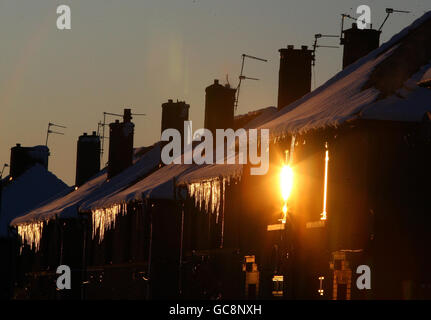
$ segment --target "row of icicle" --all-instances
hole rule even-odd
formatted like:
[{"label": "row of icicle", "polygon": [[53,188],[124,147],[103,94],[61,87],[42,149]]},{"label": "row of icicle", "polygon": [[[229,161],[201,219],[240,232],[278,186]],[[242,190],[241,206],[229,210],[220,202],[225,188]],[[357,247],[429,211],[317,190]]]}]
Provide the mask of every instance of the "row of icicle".
[{"label": "row of icicle", "polygon": [[[229,178],[218,178],[201,182],[189,183],[187,186],[189,196],[194,199],[196,207],[208,213],[216,214],[218,222],[220,211],[224,209],[226,184],[231,183]],[[116,204],[110,207],[92,210],[92,238],[98,237],[98,242],[102,243],[106,231],[115,228],[116,219],[118,215],[127,213],[126,204]],[[37,252],[40,248],[40,244],[44,222],[29,223],[31,224],[18,225],[18,234],[21,238],[22,246],[26,243]]]}]

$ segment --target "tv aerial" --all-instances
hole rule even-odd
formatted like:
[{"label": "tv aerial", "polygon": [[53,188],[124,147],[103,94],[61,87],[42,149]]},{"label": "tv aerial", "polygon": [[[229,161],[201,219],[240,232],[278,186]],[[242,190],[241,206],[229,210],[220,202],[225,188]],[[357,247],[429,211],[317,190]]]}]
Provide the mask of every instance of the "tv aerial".
[{"label": "tv aerial", "polygon": [[394,13],[411,13],[410,11],[400,10],[396,10],[392,8],[386,8],[386,14],[387,14],[384,20],[378,30],[378,31],[382,31],[381,30],[391,14]]},{"label": "tv aerial", "polygon": [[59,128],[66,129],[66,127],[61,125],[49,122],[48,124],[46,137],[46,141],[45,146],[48,146],[48,139],[50,134],[53,134],[64,135],[64,133],[59,131],[55,131],[50,128],[54,127]]},{"label": "tv aerial", "polygon": [[259,80],[258,78],[248,77],[243,74],[245,61],[246,58],[251,59],[252,59],[264,62],[268,62],[268,60],[266,59],[261,58],[253,56],[246,54],[242,54],[242,60],[241,69],[239,77],[239,82],[236,91],[236,97],[234,105],[234,109],[237,110],[238,106],[239,96],[241,85],[243,80],[255,80],[255,81]]},{"label": "tv aerial", "polygon": [[319,34],[315,34],[314,37],[315,38],[314,40],[312,53],[313,55],[312,66],[315,66],[315,57],[317,49],[318,48],[339,48],[338,46],[326,45],[320,45],[318,44],[318,40],[322,38],[338,38],[338,35],[333,35]]},{"label": "tv aerial", "polygon": [[[100,137],[102,144],[100,151],[100,156],[103,161],[104,147],[104,140],[107,139],[109,138],[105,137],[105,127],[107,126],[106,119],[107,116],[111,116],[118,117],[122,118],[124,116],[123,114],[119,114],[108,112],[103,112],[103,122],[99,121],[98,125],[97,134]],[[146,114],[136,113],[131,113],[132,116],[146,116]],[[102,134],[100,136],[100,132],[101,130]]]},{"label": "tv aerial", "polygon": [[334,35],[320,34],[320,33],[314,35],[314,40],[312,52],[312,63],[313,75],[314,89],[316,86],[316,81],[315,68],[316,54],[317,48],[339,48],[338,46],[328,45],[320,45],[318,44],[318,40],[322,38],[338,38],[338,35]]},{"label": "tv aerial", "polygon": [[[342,16],[341,21],[341,28],[340,39],[340,43],[343,44],[343,37],[344,25],[344,21],[345,19],[349,19],[355,22],[356,22],[360,21],[365,22],[365,19],[361,20],[356,19],[358,18],[353,17],[350,15],[346,13],[342,13],[341,16]],[[370,24],[370,28],[372,28],[372,24]]]},{"label": "tv aerial", "polygon": [[[10,166],[6,163],[5,162],[0,173],[0,180],[2,179],[3,173],[6,167],[8,167]],[[1,181],[0,182],[1,184]]]}]

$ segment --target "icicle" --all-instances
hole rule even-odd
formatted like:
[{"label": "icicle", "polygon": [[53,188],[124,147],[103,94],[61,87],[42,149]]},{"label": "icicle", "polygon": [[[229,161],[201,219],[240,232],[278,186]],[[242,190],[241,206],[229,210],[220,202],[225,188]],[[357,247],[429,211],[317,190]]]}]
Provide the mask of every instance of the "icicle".
[{"label": "icicle", "polygon": [[[218,215],[217,216],[217,222],[220,210],[221,193],[221,183],[219,179],[214,179],[209,181],[192,183],[188,185],[188,191],[190,198],[194,197],[195,206],[199,208],[199,210]],[[223,177],[223,184],[227,180]]]},{"label": "icicle", "polygon": [[42,235],[43,227],[43,222],[37,222],[33,223],[21,225],[18,225],[18,234],[20,237],[22,245],[21,246],[20,253],[25,243],[27,243],[30,247],[32,249],[34,248],[36,252],[40,249],[40,243]]},{"label": "icicle", "polygon": [[118,214],[125,212],[123,204],[118,204],[108,208],[98,209],[92,210],[92,236],[93,240],[97,233],[99,236],[99,243],[101,243],[104,238],[105,231],[115,227],[116,218]]},{"label": "icicle", "polygon": [[204,194],[205,208],[205,212],[209,213],[209,207],[211,192],[211,182],[206,182],[204,185]]}]

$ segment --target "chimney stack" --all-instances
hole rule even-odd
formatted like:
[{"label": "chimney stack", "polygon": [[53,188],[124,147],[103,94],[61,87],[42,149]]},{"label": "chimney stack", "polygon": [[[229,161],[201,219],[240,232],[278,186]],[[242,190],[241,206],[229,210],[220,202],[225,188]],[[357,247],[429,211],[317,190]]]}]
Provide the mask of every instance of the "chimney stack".
[{"label": "chimney stack", "polygon": [[15,179],[27,170],[38,163],[47,169],[48,167],[49,148],[46,146],[22,147],[18,142],[15,146],[11,148],[10,167],[10,175]]},{"label": "chimney stack", "polygon": [[108,171],[108,179],[116,175],[132,165],[133,161],[133,147],[134,129],[134,125],[131,121],[132,118],[131,113],[131,109],[124,109],[123,122],[120,123],[118,119],[109,125],[110,129],[109,148]]},{"label": "chimney stack", "polygon": [[278,110],[283,108],[302,97],[311,91],[311,68],[313,57],[312,50],[308,50],[308,46],[302,46],[301,49],[294,49],[294,45],[290,45],[286,48],[279,49],[280,55],[279,84],[278,93]]},{"label": "chimney stack", "polygon": [[181,134],[182,137],[184,137],[184,122],[189,120],[189,110],[190,106],[183,101],[179,101],[175,102],[170,98],[167,103],[162,103],[162,110],[161,133],[166,129],[172,128],[178,130]]},{"label": "chimney stack", "polygon": [[343,31],[344,36],[339,43],[344,46],[343,53],[343,69],[369,53],[380,46],[379,45],[381,31],[373,29],[358,29],[356,23],[352,23],[352,28]]},{"label": "chimney stack", "polygon": [[234,109],[236,89],[231,88],[229,85],[220,85],[218,80],[214,80],[214,83],[206,88],[205,111],[205,120],[204,127],[212,132],[214,136],[216,133],[216,129],[222,129],[233,128],[234,124]]},{"label": "chimney stack", "polygon": [[93,131],[91,136],[85,133],[79,137],[77,144],[76,178],[75,183],[78,187],[83,184],[100,171],[100,140],[99,136],[97,136],[95,131]]}]

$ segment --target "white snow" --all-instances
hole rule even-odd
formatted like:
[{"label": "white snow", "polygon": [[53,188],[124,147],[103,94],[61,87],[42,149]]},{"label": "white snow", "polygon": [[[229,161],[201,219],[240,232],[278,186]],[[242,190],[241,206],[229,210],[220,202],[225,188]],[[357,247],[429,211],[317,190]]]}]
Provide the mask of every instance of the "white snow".
[{"label": "white snow", "polygon": [[187,171],[196,169],[196,165],[178,164],[172,164],[160,168],[140,181],[123,190],[119,189],[112,193],[96,200],[92,199],[83,203],[80,208],[81,212],[106,208],[110,208],[116,205],[129,202],[135,200],[142,200],[146,197],[149,197],[157,199],[174,199],[174,188],[173,179],[179,177]]},{"label": "white snow", "polygon": [[2,194],[0,216],[0,237],[6,237],[8,233],[7,231],[9,223],[14,219],[17,219],[37,206],[49,200],[70,189],[66,184],[40,164],[36,164],[21,175],[4,186]]},{"label": "white snow", "polygon": [[76,190],[73,191],[62,197],[56,199],[31,211],[27,214],[21,217],[14,219],[11,223],[12,226],[16,226],[22,224],[28,224],[36,222],[45,221],[49,220],[58,216],[65,218],[73,217],[77,217],[77,206],[81,201],[94,192],[103,184],[105,183],[107,174],[105,170],[103,170],[91,180],[84,184]]},{"label": "white snow", "polygon": [[118,214],[122,214],[126,213],[126,208],[124,204],[134,200],[142,200],[146,197],[162,199],[174,199],[174,178],[189,170],[194,168],[194,165],[188,165],[172,164],[161,168],[135,184],[123,190],[122,189],[112,190],[113,192],[104,196],[92,199],[83,203],[80,208],[81,213],[91,211],[93,222],[93,239],[97,233],[99,237],[99,242],[103,240],[105,231],[109,229],[115,225],[115,221]]},{"label": "white snow", "polygon": [[160,144],[156,144],[151,150],[146,153],[132,166],[128,168],[118,175],[113,177],[111,180],[85,199],[80,208],[80,211],[84,211],[86,203],[95,203],[102,199],[108,198],[113,195],[134,183],[140,180],[159,165],[160,159]]},{"label": "white snow", "polygon": [[70,218],[77,217],[78,212],[77,207],[84,201],[89,199],[93,200],[104,197],[115,191],[121,190],[129,185],[134,181],[145,175],[157,166],[159,159],[160,150],[158,145],[143,155],[136,163],[108,181],[107,178],[106,168],[90,180],[77,189],[63,197],[57,199],[28,213],[28,214],[12,221],[12,225],[27,223],[38,221],[48,220],[54,217]]},{"label": "white snow", "polygon": [[238,158],[236,156],[237,164],[212,164],[199,167],[192,171],[187,172],[177,179],[178,184],[186,184],[206,180],[211,180],[215,178],[238,178],[242,176],[243,169],[243,165],[238,163]]},{"label": "white snow", "polygon": [[429,69],[425,72],[424,73],[421,78],[420,81],[431,80],[431,68],[427,68]]},{"label": "white snow", "polygon": [[[105,231],[115,226],[116,217],[120,214],[127,214],[127,209],[126,204],[132,201],[142,201],[147,198],[152,199],[174,200],[180,193],[175,191],[175,185],[183,184],[187,184],[187,190],[190,196],[195,198],[195,202],[198,207],[206,212],[216,214],[217,220],[221,211],[225,210],[221,206],[225,188],[232,176],[238,176],[243,165],[209,165],[204,168],[200,166],[188,164],[172,164],[163,167],[126,189],[122,190],[93,202],[88,200],[80,206],[80,211],[91,211],[93,219],[93,238],[97,233],[99,237],[99,242],[103,239]],[[203,172],[206,179],[202,179],[203,175],[198,172]],[[195,182],[190,182],[195,179]]]},{"label": "white snow", "polygon": [[[106,168],[76,190],[43,205],[29,212],[25,215],[15,219],[11,223],[12,226],[18,226],[18,231],[22,231],[20,235],[22,239],[26,239],[30,241],[30,245],[38,249],[40,238],[30,233],[36,229],[41,235],[43,226],[43,222],[55,218],[76,218],[78,215],[78,208],[81,203],[89,199],[96,199],[103,197],[128,186],[138,179],[146,175],[158,165],[160,153],[160,146],[156,144],[153,148],[142,155],[139,159],[135,159],[134,165],[128,168],[121,173],[115,176],[111,180],[107,180]],[[111,220],[103,219],[104,223],[111,223]]]},{"label": "white snow", "polygon": [[396,95],[392,95],[382,100],[377,101],[374,103],[365,107],[364,108],[361,113],[361,117],[367,119],[393,120],[396,121],[421,121],[424,115],[427,111],[431,111],[431,90],[418,86],[417,84],[423,77],[426,72],[430,73],[431,68],[431,64],[423,66],[419,72],[418,72],[405,82],[403,87],[396,91]]},{"label": "white snow", "polygon": [[404,88],[400,88],[399,92],[405,98],[390,97],[378,101],[380,91],[373,87],[363,90],[363,86],[369,78],[376,66],[390,56],[408,34],[412,30],[431,18],[431,12],[428,12],[412,24],[396,35],[389,41],[337,74],[320,87],[297,101],[279,111],[267,122],[263,124],[258,128],[268,128],[272,137],[276,138],[291,133],[303,132],[328,126],[336,126],[346,121],[362,117],[370,119],[414,121],[421,121],[425,111],[430,111],[431,91],[417,86],[416,82],[420,81],[424,76],[429,75],[429,70],[426,66],[417,74],[412,77],[410,81],[406,81]]}]

